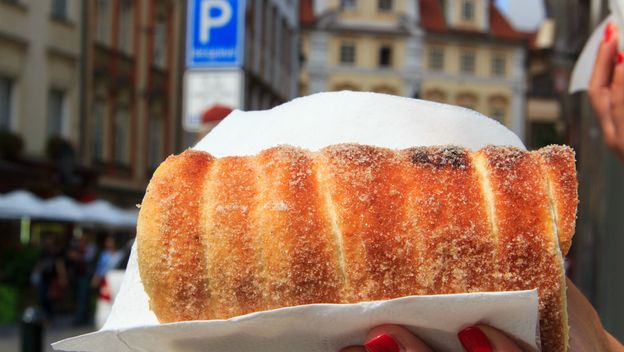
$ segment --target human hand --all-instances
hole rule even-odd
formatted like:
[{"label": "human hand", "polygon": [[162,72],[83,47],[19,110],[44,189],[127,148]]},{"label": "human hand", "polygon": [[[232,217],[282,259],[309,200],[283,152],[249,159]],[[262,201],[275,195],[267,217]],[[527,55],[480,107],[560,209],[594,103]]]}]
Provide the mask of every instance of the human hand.
[{"label": "human hand", "polygon": [[[405,328],[397,325],[384,325],[371,329],[367,335],[365,344],[361,346],[351,346],[343,349],[339,352],[432,352],[434,351],[415,335]],[[503,351],[508,352],[518,352],[523,351],[513,341],[503,333],[496,329],[489,326],[479,325],[464,329],[458,333],[458,338],[467,352],[499,352]]]},{"label": "human hand", "polygon": [[600,318],[589,302],[576,286],[569,280],[567,280],[567,298],[569,329],[569,352],[584,351],[607,351],[620,352],[624,351],[624,347],[604,329],[601,323]]},{"label": "human hand", "polygon": [[590,100],[599,120],[602,129],[605,142],[610,149],[614,151],[620,160],[624,162],[624,53],[618,51],[618,37],[617,28],[614,23],[609,23],[606,27],[603,39],[599,47],[588,89],[588,93]]},{"label": "human hand", "polygon": [[[604,330],[597,313],[584,296],[571,281],[567,279],[567,300],[569,324],[569,352],[586,351],[607,351],[620,352],[624,351],[624,346]],[[339,352],[399,352],[432,352],[432,349],[416,336],[403,327],[395,325],[382,325],[373,329],[367,334],[364,345],[344,348]],[[487,326],[481,325],[465,329],[458,333],[458,337],[467,351],[507,351],[514,352],[523,350],[514,341],[498,330]],[[478,345],[483,349],[477,349]]]}]

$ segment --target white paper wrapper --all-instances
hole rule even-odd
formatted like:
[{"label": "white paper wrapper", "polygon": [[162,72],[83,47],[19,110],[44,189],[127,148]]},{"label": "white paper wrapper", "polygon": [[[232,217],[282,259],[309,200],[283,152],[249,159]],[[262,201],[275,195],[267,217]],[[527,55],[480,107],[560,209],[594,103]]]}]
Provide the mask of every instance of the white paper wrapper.
[{"label": "white paper wrapper", "polygon": [[[135,248],[133,248],[124,280],[107,322],[100,331],[64,340],[52,345],[56,350],[71,351],[299,351],[336,351],[345,346],[362,343],[366,333],[372,327],[386,323],[406,325],[437,351],[462,351],[455,334],[462,328],[477,323],[485,323],[501,329],[525,344],[524,349],[539,349],[537,290],[525,291],[406,297],[392,300],[339,305],[323,304],[300,306],[255,313],[227,320],[200,321],[160,324],[149,309],[148,298],[139,277]],[[518,137],[493,120],[467,109],[417,100],[370,93],[341,92],[320,94],[298,99],[269,111],[251,112],[235,111],[195,147],[217,156],[253,154],[268,147],[286,143],[314,150],[330,144],[353,142],[396,148],[424,145],[456,144],[475,149],[490,144],[524,147]]]}]

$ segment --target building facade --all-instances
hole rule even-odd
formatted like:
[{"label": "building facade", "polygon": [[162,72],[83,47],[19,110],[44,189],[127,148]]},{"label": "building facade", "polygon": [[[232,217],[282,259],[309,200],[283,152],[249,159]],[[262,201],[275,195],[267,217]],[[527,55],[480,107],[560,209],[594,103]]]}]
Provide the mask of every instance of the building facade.
[{"label": "building facade", "polygon": [[476,110],[501,122],[523,138],[525,133],[526,58],[530,34],[515,31],[490,0],[440,1],[436,0],[320,1],[302,1],[301,15],[304,64],[300,78],[302,94],[341,89],[374,91],[425,99],[464,106]]},{"label": "building facade", "polygon": [[304,62],[300,78],[300,91],[302,95],[331,90],[355,90],[372,91],[407,96],[416,96],[420,85],[421,71],[422,32],[417,25],[419,7],[416,0],[362,1],[327,0],[323,1],[308,1],[301,2],[301,46]]},{"label": "building facade", "polygon": [[[183,75],[185,70],[186,14],[188,1],[166,0],[0,0],[0,133],[12,133],[23,146],[18,165],[28,173],[15,173],[10,182],[4,182],[9,176],[0,177],[0,193],[16,188],[28,188],[40,194],[66,193],[79,198],[103,197],[123,206],[133,205],[141,201],[146,186],[154,170],[166,156],[178,152],[194,143],[196,136],[187,137],[182,128]],[[245,2],[245,48],[241,91],[243,109],[266,109],[298,96],[299,51],[299,2],[288,0],[250,0]],[[56,169],[48,166],[51,146],[54,150],[71,148],[71,174],[79,169],[89,174],[88,179],[72,178],[76,185],[72,190],[55,186],[49,192],[37,190],[52,177],[39,169]],[[0,156],[4,155],[5,138],[0,144]],[[37,169],[32,167],[32,159],[41,160]],[[14,164],[0,166],[0,170],[16,168]]]},{"label": "building facade", "polygon": [[184,2],[169,0],[90,0],[84,2],[84,63],[81,73],[85,83],[82,123],[83,129],[81,144],[83,163],[100,172],[97,192],[126,205],[138,203],[154,170],[166,156],[175,152],[180,131],[181,81],[185,7]]},{"label": "building facade", "polygon": [[299,1],[287,0],[246,0],[245,34],[244,87],[244,101],[243,106],[245,110],[253,110],[266,109],[292,99],[298,96],[299,50]]},{"label": "building facade", "polygon": [[526,60],[531,34],[516,31],[490,0],[470,0],[452,1],[420,0],[421,22],[426,34],[422,59],[424,68],[421,90],[421,98],[463,106],[480,112],[504,124],[521,138],[525,139]]},{"label": "building facade", "polygon": [[[0,129],[22,138],[23,150],[19,161],[7,166],[14,169],[22,168],[21,174],[5,172],[0,184],[5,192],[15,187],[32,189],[43,194],[67,193],[78,198],[104,197],[124,206],[138,203],[153,171],[166,156],[175,152],[180,127],[181,69],[184,8],[184,2],[165,0],[45,0],[13,0],[0,2]],[[65,179],[46,189],[43,183],[55,184],[56,173]],[[30,184],[25,179],[39,180]],[[81,172],[89,176],[74,175]]]},{"label": "building facade", "polygon": [[19,135],[23,142],[24,154],[31,157],[41,157],[45,156],[47,142],[53,137],[61,137],[68,140],[75,145],[79,143],[80,125],[79,121],[80,77],[79,71],[81,54],[80,39],[82,28],[81,14],[82,2],[57,0],[49,1],[22,0],[0,1],[0,129]]}]

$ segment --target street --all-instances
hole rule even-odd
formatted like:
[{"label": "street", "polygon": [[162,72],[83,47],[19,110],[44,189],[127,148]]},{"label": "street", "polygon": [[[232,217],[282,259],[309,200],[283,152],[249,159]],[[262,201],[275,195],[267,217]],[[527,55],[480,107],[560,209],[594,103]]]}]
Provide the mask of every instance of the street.
[{"label": "street", "polygon": [[[51,343],[67,338],[91,332],[94,330],[93,326],[72,327],[70,319],[69,321],[60,320],[50,327],[45,329],[44,336],[44,346],[42,351],[51,352],[52,350]],[[13,325],[0,327],[0,351],[5,352],[15,352],[20,351],[20,340],[19,325]]]}]

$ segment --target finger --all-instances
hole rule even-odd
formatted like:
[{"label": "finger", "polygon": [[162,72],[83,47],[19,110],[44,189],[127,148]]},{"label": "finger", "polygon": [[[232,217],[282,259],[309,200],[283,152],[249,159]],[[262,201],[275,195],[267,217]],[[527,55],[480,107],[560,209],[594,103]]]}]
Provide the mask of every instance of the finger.
[{"label": "finger", "polygon": [[618,145],[624,138],[624,53],[621,52],[617,54],[617,63],[614,69],[612,81],[608,95],[610,110],[609,108],[608,120],[603,123],[601,121],[605,141],[608,146],[613,149],[617,149]]},{"label": "finger", "polygon": [[619,52],[617,56],[617,63],[615,67],[611,87],[611,118],[615,133],[615,138],[620,142],[624,137],[624,52]]},{"label": "finger", "polygon": [[615,129],[612,118],[612,104],[611,100],[612,94],[610,88],[606,87],[595,88],[595,89],[589,93],[591,103],[596,113],[597,118],[603,133],[604,138],[607,145],[612,146],[613,142],[615,139]]},{"label": "finger", "polygon": [[589,91],[603,87],[607,87],[610,82],[614,61],[616,57],[618,40],[616,27],[613,23],[609,23],[605,29],[605,34],[603,40],[599,46],[597,55],[595,59],[594,66],[589,86]]},{"label": "finger", "polygon": [[396,325],[382,325],[373,329],[368,333],[365,346],[367,352],[432,352],[432,350],[421,340],[408,330],[406,328]]},{"label": "finger", "polygon": [[[488,349],[475,349],[476,346],[484,345],[487,342],[490,347],[489,351],[498,352],[520,352],[522,351],[518,345],[510,338],[505,334],[499,330],[485,325],[480,325],[465,329],[460,334],[470,329],[476,329],[472,331],[468,334],[473,334],[471,342],[475,347],[471,349],[466,348],[465,340],[460,339],[460,340],[468,352],[476,351],[485,351]],[[479,338],[479,331],[481,335]],[[487,341],[482,340],[485,338]]]},{"label": "finger", "polygon": [[617,31],[613,23],[609,23],[605,29],[605,35],[599,47],[588,89],[588,93],[593,107],[596,112],[606,142],[609,146],[613,145],[615,134],[615,129],[611,117],[611,95],[610,88],[613,70],[617,55]]}]

